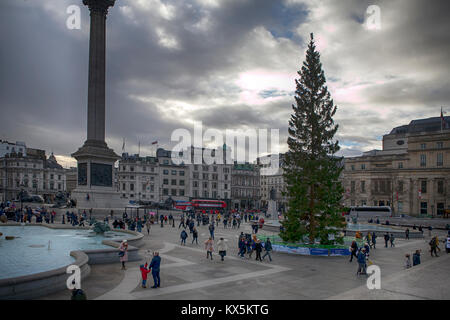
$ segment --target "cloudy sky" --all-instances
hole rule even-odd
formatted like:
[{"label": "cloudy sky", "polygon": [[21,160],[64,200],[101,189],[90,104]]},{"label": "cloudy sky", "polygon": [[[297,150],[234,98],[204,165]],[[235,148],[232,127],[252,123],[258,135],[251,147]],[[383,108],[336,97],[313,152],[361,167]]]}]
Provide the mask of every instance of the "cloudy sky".
[{"label": "cloudy sky", "polygon": [[[450,113],[450,36],[450,1],[401,0],[375,1],[353,0],[330,1],[310,0],[117,0],[115,6],[109,10],[107,25],[107,106],[106,132],[108,145],[120,154],[124,137],[128,153],[137,153],[141,141],[141,156],[152,153],[151,142],[157,140],[160,147],[171,148],[174,144],[169,140],[174,129],[185,128],[192,132],[194,121],[201,121],[204,129],[280,129],[280,150],[285,152],[287,128],[295,86],[294,80],[303,61],[310,32],[314,34],[332,96],[339,109],[334,119],[340,126],[337,136],[344,155],[356,155],[368,150],[381,147],[381,137],[394,127],[418,118],[439,116],[441,105]],[[26,142],[28,146],[53,151],[64,166],[74,165],[70,155],[82,145],[86,138],[89,22],[89,10],[78,0],[0,0],[0,100],[1,112],[0,139]],[[66,27],[67,9],[73,3],[81,7],[81,30],[71,30]],[[377,31],[366,27],[368,5],[377,5],[380,9],[381,28]]]}]

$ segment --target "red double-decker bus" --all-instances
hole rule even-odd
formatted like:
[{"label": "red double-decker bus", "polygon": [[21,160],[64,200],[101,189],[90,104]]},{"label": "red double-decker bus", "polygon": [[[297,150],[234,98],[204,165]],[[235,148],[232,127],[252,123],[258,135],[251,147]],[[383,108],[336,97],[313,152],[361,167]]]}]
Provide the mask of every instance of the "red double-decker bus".
[{"label": "red double-decker bus", "polygon": [[227,207],[226,202],[219,200],[210,200],[194,199],[190,201],[192,206],[195,210],[219,210],[224,209]]}]

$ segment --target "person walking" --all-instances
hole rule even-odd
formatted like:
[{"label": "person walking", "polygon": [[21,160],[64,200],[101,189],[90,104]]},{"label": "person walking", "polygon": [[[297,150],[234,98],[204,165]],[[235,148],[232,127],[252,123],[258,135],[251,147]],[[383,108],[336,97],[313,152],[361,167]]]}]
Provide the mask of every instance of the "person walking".
[{"label": "person walking", "polygon": [[198,232],[195,226],[193,229],[193,236],[192,245],[194,242],[195,241],[198,246]]},{"label": "person walking", "polygon": [[239,251],[239,256],[242,258],[244,258],[245,252],[246,252],[246,248],[245,237],[241,236],[238,243]]},{"label": "person walking", "polygon": [[435,257],[438,257],[436,249],[437,249],[437,246],[436,237],[433,237],[430,241],[429,243],[430,247],[430,251],[432,258],[433,256],[433,252],[435,255]]},{"label": "person walking", "polygon": [[428,227],[429,234],[430,238],[432,235],[432,229],[433,229],[431,225]]},{"label": "person walking", "polygon": [[206,258],[210,257],[212,261],[213,260],[212,253],[214,250],[214,241],[211,236],[206,242],[205,240],[205,250],[207,251],[207,255]]},{"label": "person walking", "polygon": [[179,229],[182,225],[184,229],[186,228],[185,223],[185,219],[183,215],[182,215],[180,219]]},{"label": "person walking", "polygon": [[161,259],[159,255],[159,252],[155,251],[157,252],[154,252],[152,261],[151,262],[149,268],[151,268],[152,272],[152,276],[154,281],[154,286],[150,287],[153,288],[159,288],[160,286],[160,269]]},{"label": "person walking", "polygon": [[181,232],[180,236],[181,240],[181,245],[184,245],[182,244],[186,245],[186,240],[188,236],[187,232],[185,232],[187,231],[183,229]]},{"label": "person walking", "polygon": [[122,270],[126,270],[125,262],[129,261],[128,260],[128,245],[127,240],[123,240],[119,248],[120,252],[119,253],[120,261],[122,264]]},{"label": "person walking", "polygon": [[224,260],[225,255],[226,257],[227,245],[223,238],[220,238],[220,239],[217,244],[217,249],[221,257],[221,261],[225,261]]},{"label": "person walking", "polygon": [[405,239],[408,240],[409,240],[409,234],[410,232],[408,227],[405,231]]},{"label": "person walking", "polygon": [[377,236],[374,231],[372,234],[372,241],[373,249],[376,249],[376,242]]},{"label": "person walking", "polygon": [[268,257],[269,255],[269,259],[271,263],[272,261],[271,255],[270,253],[272,250],[272,245],[270,239],[271,238],[267,238],[265,242],[264,249],[265,249],[265,253],[262,257],[263,261],[267,255]]},{"label": "person walking", "polygon": [[255,248],[256,256],[255,260],[258,260],[262,262],[261,254],[262,250],[262,247],[261,240],[258,239],[255,243]]},{"label": "person walking", "polygon": [[353,257],[357,258],[358,246],[356,242],[357,241],[352,241],[352,243],[349,249],[351,256],[350,260],[348,261],[352,263]]},{"label": "person walking", "polygon": [[391,248],[394,247],[395,247],[395,246],[394,242],[395,238],[392,232],[389,239],[390,240]]},{"label": "person walking", "polygon": [[385,236],[384,234],[385,248],[388,248],[388,243],[390,238],[388,233],[386,232]]},{"label": "person walking", "polygon": [[420,256],[421,258],[420,250],[416,250],[416,251],[413,255],[413,266],[419,265],[421,263],[421,259]]},{"label": "person walking", "polygon": [[151,227],[151,224],[150,219],[147,219],[146,223],[147,233],[149,235]]},{"label": "person walking", "polygon": [[209,227],[209,230],[211,238],[214,240],[214,229],[215,231],[214,223],[211,223]]}]

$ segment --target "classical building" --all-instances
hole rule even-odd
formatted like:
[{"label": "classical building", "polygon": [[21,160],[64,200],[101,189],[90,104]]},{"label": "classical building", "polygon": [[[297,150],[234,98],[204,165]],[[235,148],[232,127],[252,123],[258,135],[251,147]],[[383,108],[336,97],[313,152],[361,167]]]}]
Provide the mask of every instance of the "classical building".
[{"label": "classical building", "polygon": [[260,174],[258,165],[248,163],[238,164],[236,161],[232,168],[231,175],[231,188],[232,208],[237,210],[248,209],[260,209]]},{"label": "classical building", "polygon": [[425,119],[413,120],[407,125],[394,128],[389,134],[383,136],[383,150],[372,150],[357,157],[345,158],[345,168],[342,175],[342,181],[345,189],[344,202],[345,206],[390,206],[395,214],[404,214],[413,215],[426,214],[435,216],[443,214],[445,209],[450,209],[450,117],[444,117],[443,121],[438,117]]},{"label": "classical building", "polygon": [[117,172],[118,190],[123,198],[134,201],[138,200],[159,202],[160,198],[159,168],[157,158],[155,157],[141,157],[137,155],[129,155],[125,152],[119,162],[119,164]]},{"label": "classical building", "polygon": [[52,202],[57,192],[66,192],[66,171],[56,160],[53,153],[47,158],[44,150],[26,148],[25,153],[9,153],[0,159],[0,177],[1,201],[18,199],[18,194],[23,190],[30,194],[41,195],[48,202]]},{"label": "classical building", "polygon": [[185,201],[189,200],[189,166],[183,163],[177,164],[173,162],[171,156],[172,152],[161,148],[159,148],[156,153],[157,157],[158,165],[159,182],[158,187],[160,196],[158,201],[163,202],[170,198],[176,201]]}]

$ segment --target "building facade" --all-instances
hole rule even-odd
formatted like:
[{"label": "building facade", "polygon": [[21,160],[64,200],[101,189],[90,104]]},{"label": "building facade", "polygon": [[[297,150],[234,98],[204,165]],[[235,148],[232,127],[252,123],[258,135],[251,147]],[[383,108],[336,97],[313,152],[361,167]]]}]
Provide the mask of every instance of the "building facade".
[{"label": "building facade", "polygon": [[160,179],[158,162],[156,157],[140,157],[137,155],[129,155],[125,152],[120,160],[117,170],[117,188],[123,198],[129,199],[131,201],[149,201],[158,202],[160,199]]},{"label": "building facade", "polygon": [[394,128],[391,132],[383,137],[383,150],[375,150],[366,152],[360,157],[344,158],[345,168],[342,175],[342,180],[345,191],[344,198],[344,205],[349,206],[390,206],[395,214],[406,214],[416,216],[420,214],[435,216],[443,215],[445,209],[450,209],[450,117],[445,117],[441,130],[441,117],[414,120],[408,125]]},{"label": "building facade", "polygon": [[19,194],[22,190],[26,191],[30,194],[41,195],[45,201],[51,203],[58,192],[67,193],[66,178],[66,169],[59,165],[52,153],[47,159],[44,150],[27,148],[25,153],[9,153],[0,159],[0,185],[1,201],[17,199]]},{"label": "building facade", "polygon": [[231,187],[232,209],[240,210],[251,209],[260,209],[260,174],[258,165],[248,163],[242,164],[235,163],[232,168],[231,175],[232,180]]}]

